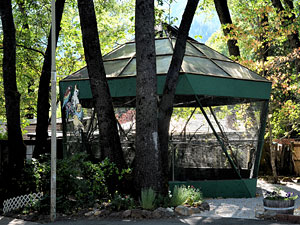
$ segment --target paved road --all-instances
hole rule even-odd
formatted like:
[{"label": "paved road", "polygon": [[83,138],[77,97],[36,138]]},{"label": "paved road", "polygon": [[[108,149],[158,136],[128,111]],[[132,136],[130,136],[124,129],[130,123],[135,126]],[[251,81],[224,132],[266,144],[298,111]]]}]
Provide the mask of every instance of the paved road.
[{"label": "paved road", "polygon": [[127,225],[131,224],[136,225],[157,225],[155,224],[164,225],[182,225],[186,224],[193,225],[241,225],[239,224],[246,225],[282,225],[286,224],[292,225],[288,223],[282,223],[270,221],[266,221],[246,219],[223,218],[201,217],[191,217],[184,219],[175,219],[153,220],[122,220],[124,221],[118,220],[90,220],[68,221],[60,221],[53,223],[49,223],[46,225]]},{"label": "paved road", "polygon": [[[51,223],[47,223],[47,225],[127,225],[131,224],[136,225],[157,225],[155,224],[164,225],[182,225],[186,224],[193,225],[292,225],[289,223],[277,222],[271,221],[267,221],[248,219],[224,218],[204,217],[200,217],[190,217],[183,219],[174,219],[152,220],[115,220],[111,219],[99,220],[92,220],[62,221],[58,221]],[[0,225],[39,225],[38,223],[30,222],[17,219],[9,218],[0,216]]]}]

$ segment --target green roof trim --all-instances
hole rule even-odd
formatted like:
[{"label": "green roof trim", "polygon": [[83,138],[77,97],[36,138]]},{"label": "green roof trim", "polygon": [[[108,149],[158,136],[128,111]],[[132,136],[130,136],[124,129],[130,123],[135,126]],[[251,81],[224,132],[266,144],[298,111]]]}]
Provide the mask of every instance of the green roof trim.
[{"label": "green roof trim", "polygon": [[[231,79],[233,78],[218,77],[202,75],[193,75],[187,74],[185,76],[189,83],[192,89],[190,92],[193,92],[194,94],[201,95],[217,96],[239,98],[244,98],[261,99],[268,100],[270,97],[271,83],[251,80]],[[178,91],[176,93],[184,92],[186,88],[181,88],[179,83],[177,87]]]},{"label": "green roof trim", "polygon": [[[184,74],[180,74],[176,90],[176,95],[197,95],[218,96],[222,97],[245,98],[268,100],[270,96],[271,87],[271,83],[252,80],[244,80],[222,77],[217,77],[204,75]],[[125,97],[132,96],[133,98],[136,94],[136,77],[130,76],[130,77],[108,78],[108,82],[112,98]],[[67,87],[70,86],[74,87],[76,83],[79,90],[79,99],[92,99],[92,95],[90,87],[90,83],[88,79],[84,79],[80,80],[68,80],[60,82],[60,93],[64,93]],[[158,95],[162,94],[166,76],[160,74],[157,78]],[[60,98],[64,98],[62,94]]]}]

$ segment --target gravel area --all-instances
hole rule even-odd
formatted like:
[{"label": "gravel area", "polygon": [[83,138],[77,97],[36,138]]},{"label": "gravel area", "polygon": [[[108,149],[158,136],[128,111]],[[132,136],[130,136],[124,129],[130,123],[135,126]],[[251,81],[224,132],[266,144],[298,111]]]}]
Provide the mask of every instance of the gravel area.
[{"label": "gravel area", "polygon": [[[279,185],[271,184],[263,180],[259,179],[257,183],[257,198],[238,198],[216,199],[206,199],[210,206],[210,211],[206,211],[199,214],[193,214],[196,216],[221,217],[241,218],[250,219],[255,219],[255,212],[259,210],[259,211],[263,211],[263,190],[272,191],[276,187],[280,187],[286,192],[294,192],[300,196],[300,184],[292,182],[286,182]],[[294,215],[300,215],[300,198],[298,198],[295,203],[295,208]]]}]

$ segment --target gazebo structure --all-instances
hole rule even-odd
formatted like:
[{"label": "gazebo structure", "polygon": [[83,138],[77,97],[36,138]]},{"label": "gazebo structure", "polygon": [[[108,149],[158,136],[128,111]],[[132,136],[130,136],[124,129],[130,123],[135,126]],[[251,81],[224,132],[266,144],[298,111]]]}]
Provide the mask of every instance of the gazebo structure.
[{"label": "gazebo structure", "polygon": [[[197,109],[187,121],[181,131],[175,129],[171,136],[170,145],[170,187],[183,184],[200,187],[205,197],[255,197],[257,179],[265,128],[266,119],[271,88],[271,82],[205,45],[190,38],[187,42],[186,49],[177,86],[174,107]],[[95,115],[93,111],[92,96],[87,68],[85,67],[62,80],[59,85],[63,112],[64,136],[64,146],[65,152],[70,152],[82,145],[90,151],[95,151],[98,133],[96,128]],[[135,42],[128,42],[115,49],[103,57],[106,74],[113,102],[115,108],[134,108],[136,91],[136,65]],[[172,56],[176,40],[175,36],[168,36],[155,39],[156,54],[158,95],[161,95]],[[86,116],[82,115],[83,111]]]}]

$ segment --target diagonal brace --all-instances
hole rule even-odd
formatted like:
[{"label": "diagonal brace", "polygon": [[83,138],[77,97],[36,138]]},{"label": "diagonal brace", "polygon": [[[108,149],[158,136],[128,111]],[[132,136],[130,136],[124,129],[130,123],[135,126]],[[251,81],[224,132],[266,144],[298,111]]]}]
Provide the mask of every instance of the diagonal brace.
[{"label": "diagonal brace", "polygon": [[197,102],[200,108],[200,109],[208,123],[213,132],[219,143],[221,147],[227,158],[228,159],[231,166],[239,178],[239,179],[243,179],[242,178],[236,166],[233,161],[229,155],[223,142],[217,133],[208,117],[199,99],[197,95],[195,95],[196,99]]}]

